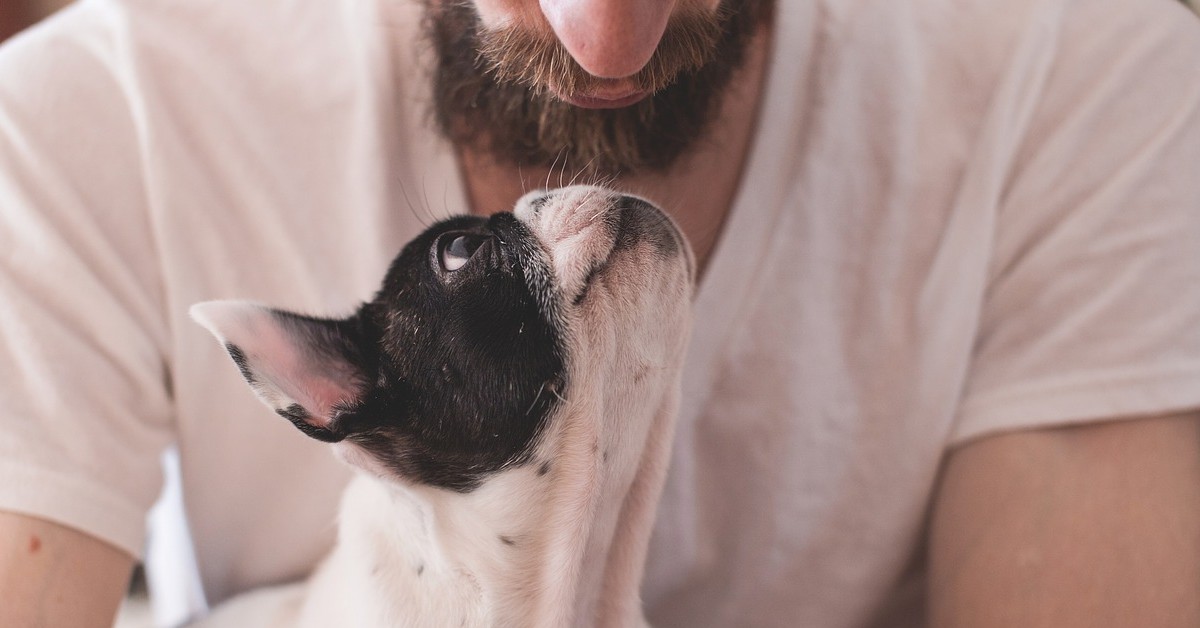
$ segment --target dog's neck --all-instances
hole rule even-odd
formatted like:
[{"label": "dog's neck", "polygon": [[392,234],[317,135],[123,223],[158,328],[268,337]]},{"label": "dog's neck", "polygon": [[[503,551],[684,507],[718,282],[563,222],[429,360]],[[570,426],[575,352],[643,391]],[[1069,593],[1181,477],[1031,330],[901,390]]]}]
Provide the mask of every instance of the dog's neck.
[{"label": "dog's neck", "polygon": [[[506,471],[467,494],[423,486],[399,485],[360,474],[345,493],[339,530],[341,537],[339,551],[363,553],[349,560],[365,579],[358,594],[370,595],[364,606],[377,607],[384,616],[404,617],[411,625],[435,625],[466,611],[464,625],[569,625],[563,621],[539,620],[546,608],[569,607],[558,603],[562,598],[570,599],[572,576],[566,572],[554,577],[556,563],[569,564],[571,557],[557,550],[543,523],[552,517],[552,488],[530,467]],[[367,573],[378,566],[388,573]]]},{"label": "dog's neck", "polygon": [[[354,595],[371,595],[367,604],[383,604],[384,617],[404,617],[414,625],[425,625],[415,611],[438,623],[467,611],[464,625],[559,627],[576,625],[635,626],[643,622],[638,591],[657,495],[668,458],[671,423],[677,398],[670,393],[641,408],[583,408],[567,406],[563,412],[587,412],[593,419],[560,421],[573,429],[547,434],[542,451],[558,451],[555,460],[534,460],[502,472],[469,493],[386,481],[361,473],[344,497],[340,550],[365,578]],[[643,441],[644,446],[601,442],[596,425],[604,419],[648,427],[625,437]],[[654,418],[619,416],[631,410],[650,413]],[[622,459],[622,452],[638,452],[640,459]],[[376,568],[389,570],[386,574],[369,573]]]}]

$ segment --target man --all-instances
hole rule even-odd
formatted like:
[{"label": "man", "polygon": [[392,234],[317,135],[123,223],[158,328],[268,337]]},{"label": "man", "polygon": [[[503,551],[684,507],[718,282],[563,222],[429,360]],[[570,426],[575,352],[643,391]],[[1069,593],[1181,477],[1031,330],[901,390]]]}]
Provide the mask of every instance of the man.
[{"label": "man", "polygon": [[13,41],[0,55],[0,479],[0,625],[106,624],[145,536],[140,519],[159,489],[158,453],[171,443],[180,448],[185,506],[210,604],[250,587],[301,577],[330,545],[329,521],[346,472],[284,422],[269,420],[185,312],[193,301],[243,296],[315,313],[345,311],[369,295],[395,249],[434,213],[503,211],[524,190],[576,179],[603,180],[658,200],[673,212],[696,247],[703,271],[675,454],[647,566],[646,607],[653,624],[665,626],[1196,626],[1200,617],[1200,257],[1200,184],[1193,171],[1200,158],[1200,26],[1175,2],[1118,0],[729,2],[655,0],[479,0],[462,7],[388,1],[210,3],[94,0]]}]

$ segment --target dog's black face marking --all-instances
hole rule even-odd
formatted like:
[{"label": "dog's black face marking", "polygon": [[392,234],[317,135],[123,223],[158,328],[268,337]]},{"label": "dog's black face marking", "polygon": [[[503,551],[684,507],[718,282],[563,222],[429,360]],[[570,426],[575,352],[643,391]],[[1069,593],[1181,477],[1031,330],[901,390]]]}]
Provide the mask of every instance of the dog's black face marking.
[{"label": "dog's black face marking", "polygon": [[[244,302],[217,302],[194,305],[193,317],[217,336],[260,399],[310,437],[339,445],[352,464],[406,481],[466,492],[508,467],[526,463],[537,476],[550,475],[552,461],[543,456],[532,458],[547,424],[569,388],[566,372],[568,334],[587,332],[610,308],[574,308],[569,304],[602,295],[614,299],[613,307],[643,305],[624,294],[629,290],[652,290],[640,281],[691,279],[691,257],[681,235],[667,216],[642,199],[581,186],[557,195],[532,193],[517,203],[517,216],[506,212],[489,218],[462,216],[437,223],[404,247],[392,263],[376,296],[345,320],[308,317]],[[653,257],[678,271],[678,257],[686,259],[688,277],[658,273]],[[549,198],[563,203],[548,210]]]},{"label": "dog's black face marking", "polygon": [[341,327],[359,338],[343,345],[355,352],[367,386],[356,402],[335,414],[326,429],[312,428],[303,416],[285,415],[309,435],[325,441],[344,440],[356,444],[399,475],[423,483],[466,492],[477,486],[486,475],[526,460],[548,415],[558,403],[554,391],[563,387],[564,369],[560,337],[552,320],[556,305],[545,282],[550,275],[545,255],[524,226],[508,213],[486,218],[460,216],[435,225],[404,248],[392,265],[377,296]]}]

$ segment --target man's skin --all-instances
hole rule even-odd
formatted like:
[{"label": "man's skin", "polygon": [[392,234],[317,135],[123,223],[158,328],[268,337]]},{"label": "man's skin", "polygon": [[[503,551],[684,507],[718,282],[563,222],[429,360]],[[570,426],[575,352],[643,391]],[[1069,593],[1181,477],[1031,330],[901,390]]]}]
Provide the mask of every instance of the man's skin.
[{"label": "man's skin", "polygon": [[78,531],[42,519],[0,511],[0,626],[16,628],[100,627],[112,625],[132,570],[133,557],[105,542]]},{"label": "man's skin", "polygon": [[[1200,626],[1200,411],[1186,414],[1063,428],[1030,430],[982,438],[949,452],[931,511],[929,605],[932,626],[994,627]],[[0,512],[0,626],[110,626],[133,560],[100,540],[40,519]],[[752,45],[746,66],[730,88],[712,138],[665,176],[621,178],[618,185],[664,201],[693,241],[702,265],[713,248],[738,184],[754,127],[764,68],[765,34]],[[596,76],[614,78],[614,85],[646,64],[679,0],[476,0],[485,22],[491,26],[513,21],[552,30],[580,65]],[[460,153],[469,193],[481,214],[507,209],[524,190],[571,177],[572,173],[518,171],[464,149]],[[712,8],[717,0],[700,0]]]},{"label": "man's skin", "polygon": [[934,506],[930,542],[930,607],[933,627],[1200,627],[1200,414],[1057,429],[1025,431],[985,438],[950,453]]}]

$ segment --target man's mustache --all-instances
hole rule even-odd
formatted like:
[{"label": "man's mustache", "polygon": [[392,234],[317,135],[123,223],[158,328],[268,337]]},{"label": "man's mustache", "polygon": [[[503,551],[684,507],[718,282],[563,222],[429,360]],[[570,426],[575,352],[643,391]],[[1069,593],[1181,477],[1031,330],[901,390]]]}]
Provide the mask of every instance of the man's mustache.
[{"label": "man's mustache", "polygon": [[[612,83],[613,79],[598,78],[590,74],[577,63],[553,33],[522,25],[513,25],[500,28],[480,30],[478,56],[481,65],[497,82],[521,85],[540,95],[549,92],[559,95],[571,95],[590,92]],[[652,93],[657,92],[669,85],[683,72],[696,71],[711,61],[721,35],[725,9],[709,10],[696,3],[687,3],[669,21],[659,45],[645,67],[629,78],[619,80],[631,83],[637,90]]]}]

